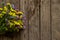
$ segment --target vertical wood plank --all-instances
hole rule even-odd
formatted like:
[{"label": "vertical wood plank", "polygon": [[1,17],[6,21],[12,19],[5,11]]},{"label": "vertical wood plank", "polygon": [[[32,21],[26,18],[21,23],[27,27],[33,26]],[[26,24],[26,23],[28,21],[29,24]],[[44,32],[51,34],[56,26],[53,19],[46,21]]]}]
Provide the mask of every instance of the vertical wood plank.
[{"label": "vertical wood plank", "polygon": [[[27,23],[28,19],[26,19],[26,23],[24,24],[26,24],[26,28],[22,30],[21,31],[17,36],[16,38],[13,38],[13,40],[28,40],[28,21]],[[19,0],[19,7],[20,11],[23,11],[25,16],[28,18],[26,13],[27,13],[28,4],[28,0]]]},{"label": "vertical wood plank", "polygon": [[28,14],[27,15],[28,11],[28,8],[27,10],[28,6],[28,0],[20,0],[20,11],[23,11],[25,16],[26,16],[26,24],[25,22],[26,28],[24,29],[23,30],[20,35],[20,40],[28,40],[28,16],[27,18]]},{"label": "vertical wood plank", "polygon": [[60,40],[60,0],[50,0],[52,1],[51,4],[52,9],[51,7],[52,13],[51,11],[52,15],[52,29],[53,27],[52,32],[52,38],[53,36],[52,40]]},{"label": "vertical wood plank", "polygon": [[41,40],[51,40],[51,37],[50,34],[51,36],[50,31],[50,0],[41,0]]},{"label": "vertical wood plank", "polygon": [[41,0],[38,0],[39,4],[38,3],[39,9],[39,40],[41,40]]},{"label": "vertical wood plank", "polygon": [[29,40],[39,40],[39,7],[38,2],[39,4],[38,0],[29,0],[29,6],[28,4],[29,8],[28,10],[29,14]]}]

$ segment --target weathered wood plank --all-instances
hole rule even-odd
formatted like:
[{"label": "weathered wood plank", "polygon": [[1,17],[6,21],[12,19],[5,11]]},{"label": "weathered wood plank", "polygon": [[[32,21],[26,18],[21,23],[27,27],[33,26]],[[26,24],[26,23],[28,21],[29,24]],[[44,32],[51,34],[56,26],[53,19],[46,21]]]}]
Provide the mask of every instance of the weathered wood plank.
[{"label": "weathered wood plank", "polygon": [[28,14],[27,15],[28,11],[28,8],[27,10],[28,6],[28,0],[20,0],[20,11],[23,11],[25,16],[26,16],[26,19],[24,25],[25,23],[26,28],[24,29],[23,30],[20,35],[20,40],[28,40],[28,16],[27,18]]},{"label": "weathered wood plank", "polygon": [[[28,19],[26,19],[26,24],[25,22],[26,27],[27,28],[23,30],[14,38],[12,39],[14,40],[28,40],[28,21],[27,23]],[[27,14],[27,9],[25,8],[28,8],[27,4],[28,6],[28,1],[26,0],[19,0],[20,2],[19,3],[19,7],[20,11],[23,11],[25,16],[28,16],[27,15],[26,12]],[[29,17],[27,17],[27,18],[28,18]]]},{"label": "weathered wood plank", "polygon": [[52,40],[60,40],[60,0],[51,0],[51,5],[52,9],[51,7],[52,13],[51,11],[52,15],[52,29],[53,27],[52,32]]},{"label": "weathered wood plank", "polygon": [[29,40],[39,40],[39,9],[38,0],[29,0],[29,6],[28,4],[29,8],[28,10],[29,14]]},{"label": "weathered wood plank", "polygon": [[39,10],[39,40],[41,40],[41,0],[38,0],[39,4],[38,2]]},{"label": "weathered wood plank", "polygon": [[41,40],[51,40],[50,34],[51,36],[50,31],[50,0],[41,0]]}]

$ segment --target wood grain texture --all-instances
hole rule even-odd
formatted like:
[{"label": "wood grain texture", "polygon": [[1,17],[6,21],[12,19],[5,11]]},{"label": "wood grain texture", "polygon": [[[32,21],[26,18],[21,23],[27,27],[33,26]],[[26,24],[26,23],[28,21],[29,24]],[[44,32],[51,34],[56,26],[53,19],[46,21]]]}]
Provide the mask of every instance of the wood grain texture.
[{"label": "wood grain texture", "polygon": [[[29,16],[26,14],[28,10],[27,9],[28,8],[28,1],[27,0],[20,0],[19,4],[20,4],[20,11],[23,11],[24,12],[24,14],[26,16],[25,26],[27,27],[20,32],[20,34],[18,34],[18,37],[14,39],[14,40],[16,39],[16,40],[28,40],[28,17],[27,16]],[[20,36],[19,36],[20,35]]]},{"label": "wood grain texture", "polygon": [[50,31],[50,0],[41,0],[41,40],[51,40],[51,37],[50,34],[51,36]]},{"label": "wood grain texture", "polygon": [[51,7],[52,13],[51,11],[52,15],[52,38],[53,36],[52,40],[60,40],[60,0],[52,0]]},{"label": "wood grain texture", "polygon": [[38,4],[38,0],[29,0],[29,6],[30,4],[29,8],[28,12],[29,10],[29,40],[39,40],[39,9]]},{"label": "wood grain texture", "polygon": [[[26,19],[26,24],[25,22],[26,27],[27,28],[23,30],[19,33],[17,33],[19,34],[15,36],[14,35],[13,40],[28,40],[28,21],[27,23],[28,19]],[[27,16],[26,11],[27,13],[27,9],[24,7],[29,7],[26,5],[28,5],[28,2],[26,2],[27,4],[25,4],[25,1],[28,1],[26,0],[18,0],[19,4],[18,2],[19,8],[19,10],[24,12],[25,16]],[[17,4],[16,2],[15,4]],[[17,8],[17,5],[16,6]]]}]

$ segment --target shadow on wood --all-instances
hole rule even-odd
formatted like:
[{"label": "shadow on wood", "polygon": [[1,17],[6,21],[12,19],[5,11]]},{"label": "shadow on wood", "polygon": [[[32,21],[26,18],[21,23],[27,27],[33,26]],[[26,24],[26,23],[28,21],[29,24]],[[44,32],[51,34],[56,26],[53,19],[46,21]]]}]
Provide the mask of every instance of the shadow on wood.
[{"label": "shadow on wood", "polygon": [[16,37],[16,35],[22,34],[21,33],[23,30],[24,32],[24,29],[20,29],[20,31],[18,32],[6,32],[5,34],[1,34],[0,36],[9,37],[9,38]]}]

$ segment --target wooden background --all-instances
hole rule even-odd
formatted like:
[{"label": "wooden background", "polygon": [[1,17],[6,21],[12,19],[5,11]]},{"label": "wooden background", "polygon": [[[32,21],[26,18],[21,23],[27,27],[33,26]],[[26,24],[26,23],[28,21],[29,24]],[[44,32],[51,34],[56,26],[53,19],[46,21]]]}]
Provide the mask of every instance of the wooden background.
[{"label": "wooden background", "polygon": [[[5,3],[9,2],[15,5],[15,7],[24,12],[26,16],[27,20],[26,21],[26,28],[19,33],[11,37],[7,37],[3,35],[4,36],[0,36],[0,40],[60,40],[60,0],[6,0],[4,1]],[[3,0],[0,0],[0,4],[2,1]]]}]

